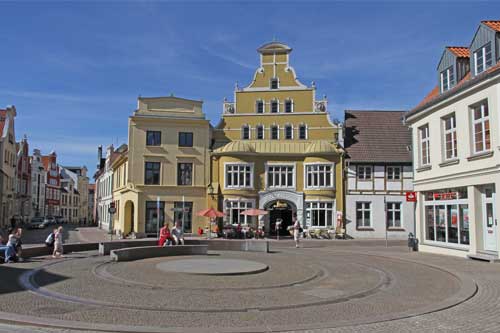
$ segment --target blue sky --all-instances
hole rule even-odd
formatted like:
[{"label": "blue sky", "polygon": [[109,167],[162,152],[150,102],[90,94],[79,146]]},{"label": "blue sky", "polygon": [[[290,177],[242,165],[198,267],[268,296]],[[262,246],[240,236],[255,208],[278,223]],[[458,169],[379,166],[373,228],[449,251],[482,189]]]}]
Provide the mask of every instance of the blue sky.
[{"label": "blue sky", "polygon": [[318,96],[327,94],[332,118],[342,118],[344,109],[409,109],[416,105],[437,82],[436,67],[444,47],[448,45],[469,45],[480,20],[499,19],[500,2],[396,2],[296,2],[147,2],[134,2],[0,2],[0,107],[13,104],[17,107],[16,137],[28,136],[32,148],[40,148],[44,154],[56,149],[61,164],[86,165],[92,173],[95,169],[97,145],[119,144],[127,141],[127,122],[135,107],[137,96],[160,96],[169,95],[204,100],[204,112],[214,125],[220,117],[223,97],[232,97],[235,81],[246,86],[258,65],[257,47],[275,38],[293,47],[291,63],[303,83],[316,82]]}]

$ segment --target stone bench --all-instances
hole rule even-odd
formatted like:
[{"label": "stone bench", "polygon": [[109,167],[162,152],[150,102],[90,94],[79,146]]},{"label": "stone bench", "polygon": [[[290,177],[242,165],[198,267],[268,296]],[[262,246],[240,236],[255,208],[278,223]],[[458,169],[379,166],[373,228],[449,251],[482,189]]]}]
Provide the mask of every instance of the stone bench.
[{"label": "stone bench", "polygon": [[212,239],[207,241],[208,245],[208,250],[215,251],[239,251],[256,252],[260,252],[269,253],[269,241],[263,240],[254,240],[250,239],[236,240]]},{"label": "stone bench", "polygon": [[125,261],[130,261],[150,258],[172,256],[207,255],[208,245],[180,245],[178,246],[168,246],[164,247],[152,246],[134,247],[111,250],[110,255],[111,260],[116,262]]},{"label": "stone bench", "polygon": [[105,255],[109,255],[112,250],[116,250],[118,249],[138,247],[153,246],[157,245],[157,239],[135,240],[131,240],[115,241],[103,242],[99,243],[99,255],[101,256]]},{"label": "stone bench", "polygon": [[[53,252],[53,247],[50,248],[45,245],[36,245],[34,246],[28,245],[22,247],[22,257],[27,258],[40,256],[51,255]],[[99,243],[69,243],[67,244],[63,244],[64,253],[78,252],[98,250]]]}]

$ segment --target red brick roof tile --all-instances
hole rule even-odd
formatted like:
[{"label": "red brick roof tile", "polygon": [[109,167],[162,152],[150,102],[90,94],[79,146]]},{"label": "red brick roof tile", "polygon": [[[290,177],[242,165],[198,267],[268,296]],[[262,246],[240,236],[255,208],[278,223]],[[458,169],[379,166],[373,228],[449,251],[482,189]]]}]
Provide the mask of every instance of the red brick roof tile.
[{"label": "red brick roof tile", "polygon": [[449,50],[458,57],[465,58],[469,58],[470,56],[470,51],[468,47],[454,46],[448,46],[447,49]]},{"label": "red brick roof tile", "polygon": [[494,30],[498,32],[500,32],[500,21],[482,21],[482,23]]}]

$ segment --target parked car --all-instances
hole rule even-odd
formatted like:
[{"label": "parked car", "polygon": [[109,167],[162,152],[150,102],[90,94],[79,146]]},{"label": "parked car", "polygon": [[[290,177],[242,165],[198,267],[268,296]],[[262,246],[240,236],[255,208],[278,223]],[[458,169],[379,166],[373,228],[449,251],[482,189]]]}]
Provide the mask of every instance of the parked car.
[{"label": "parked car", "polygon": [[35,217],[31,219],[28,225],[28,229],[42,229],[46,227],[47,226],[44,222],[44,219],[41,217]]},{"label": "parked car", "polygon": [[57,224],[66,224],[67,222],[67,221],[64,217],[60,216],[56,216],[55,219]]},{"label": "parked car", "polygon": [[44,219],[44,223],[47,225],[55,225],[56,223],[56,219],[53,217],[45,217]]}]

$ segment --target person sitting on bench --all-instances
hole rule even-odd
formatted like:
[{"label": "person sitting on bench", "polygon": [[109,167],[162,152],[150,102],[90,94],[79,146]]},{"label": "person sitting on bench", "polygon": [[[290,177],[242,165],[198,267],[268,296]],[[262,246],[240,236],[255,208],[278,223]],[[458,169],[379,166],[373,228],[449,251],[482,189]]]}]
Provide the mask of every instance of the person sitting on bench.
[{"label": "person sitting on bench", "polygon": [[171,233],[174,240],[175,245],[184,245],[184,233],[181,226],[181,222],[178,221],[176,224],[175,228],[173,228]]}]

